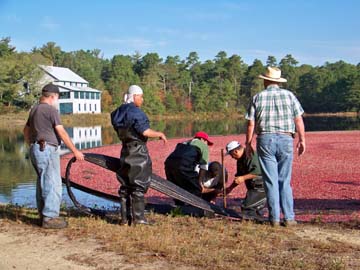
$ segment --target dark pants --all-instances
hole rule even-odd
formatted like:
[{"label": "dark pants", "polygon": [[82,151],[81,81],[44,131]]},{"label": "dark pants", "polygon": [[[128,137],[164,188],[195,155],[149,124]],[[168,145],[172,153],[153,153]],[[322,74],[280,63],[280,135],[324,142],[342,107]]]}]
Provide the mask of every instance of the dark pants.
[{"label": "dark pants", "polygon": [[257,178],[244,181],[247,188],[247,190],[246,197],[242,204],[242,208],[245,210],[256,211],[261,210],[265,207],[266,203],[266,195],[264,187],[263,179],[260,177]]},{"label": "dark pants", "polygon": [[184,160],[176,159],[167,159],[165,163],[165,171],[167,180],[171,181],[178,186],[197,196],[201,197],[201,187],[199,183],[199,177],[198,172],[194,171],[194,167],[190,161],[188,165]]},{"label": "dark pants", "polygon": [[119,192],[120,196],[123,195],[128,195],[134,193],[145,194],[149,188],[151,179],[152,171],[152,162],[145,144],[138,142],[132,142],[123,145],[121,152],[120,161],[120,168],[117,173],[117,177],[121,184]]}]

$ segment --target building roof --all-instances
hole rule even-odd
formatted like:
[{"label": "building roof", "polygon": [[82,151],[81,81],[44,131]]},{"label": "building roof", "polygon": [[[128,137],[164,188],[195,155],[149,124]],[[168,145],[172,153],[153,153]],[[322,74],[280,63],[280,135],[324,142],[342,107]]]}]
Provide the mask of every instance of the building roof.
[{"label": "building roof", "polygon": [[61,92],[79,91],[96,92],[101,93],[101,91],[93,88],[87,87],[83,87],[79,88],[81,87],[71,86],[66,86],[57,84],[60,89]]},{"label": "building roof", "polygon": [[47,73],[58,81],[73,82],[84,83],[88,84],[88,81],[87,81],[75,73],[71,70],[67,68],[50,66],[40,65],[39,65],[41,69],[42,69]]}]

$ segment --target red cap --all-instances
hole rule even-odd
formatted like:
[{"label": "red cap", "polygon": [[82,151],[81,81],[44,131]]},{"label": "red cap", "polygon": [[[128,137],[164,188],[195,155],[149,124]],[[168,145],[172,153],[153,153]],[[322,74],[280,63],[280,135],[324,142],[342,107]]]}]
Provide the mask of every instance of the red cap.
[{"label": "red cap", "polygon": [[212,143],[209,139],[209,135],[206,132],[200,131],[198,132],[194,135],[194,138],[201,138],[207,141],[207,143],[209,146],[213,145],[213,141]]}]

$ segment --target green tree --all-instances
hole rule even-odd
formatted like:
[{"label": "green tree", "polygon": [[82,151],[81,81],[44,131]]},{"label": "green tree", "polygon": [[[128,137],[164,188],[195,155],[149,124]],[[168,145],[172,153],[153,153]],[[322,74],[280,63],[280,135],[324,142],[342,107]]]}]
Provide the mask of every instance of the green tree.
[{"label": "green tree", "polygon": [[11,40],[10,37],[5,37],[0,40],[0,58],[3,57],[8,56],[14,53],[16,49],[15,47],[10,45]]},{"label": "green tree", "polygon": [[62,52],[61,48],[58,46],[57,46],[55,42],[47,42],[46,44],[42,46],[39,50],[42,55],[49,60],[50,60],[51,65],[55,66],[59,66],[60,64],[60,60]]},{"label": "green tree", "polygon": [[275,57],[273,56],[268,56],[266,63],[266,66],[276,67],[277,65],[277,61]]},{"label": "green tree", "polygon": [[282,72],[282,77],[286,78],[288,82],[284,83],[283,82],[283,87],[292,91],[296,94],[296,92],[298,88],[299,80],[299,76],[297,72],[296,66],[299,62],[290,54],[288,54],[280,61],[279,66]]}]

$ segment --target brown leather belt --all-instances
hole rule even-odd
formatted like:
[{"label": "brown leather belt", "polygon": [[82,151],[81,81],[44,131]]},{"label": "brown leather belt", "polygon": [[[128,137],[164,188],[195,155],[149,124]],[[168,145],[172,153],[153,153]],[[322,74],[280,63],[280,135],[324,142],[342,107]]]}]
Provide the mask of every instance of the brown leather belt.
[{"label": "brown leather belt", "polygon": [[58,147],[58,145],[53,143],[48,142],[44,140],[38,140],[40,141],[36,141],[33,143],[39,144],[40,148],[40,151],[44,151],[46,145],[49,145],[54,147]]}]

